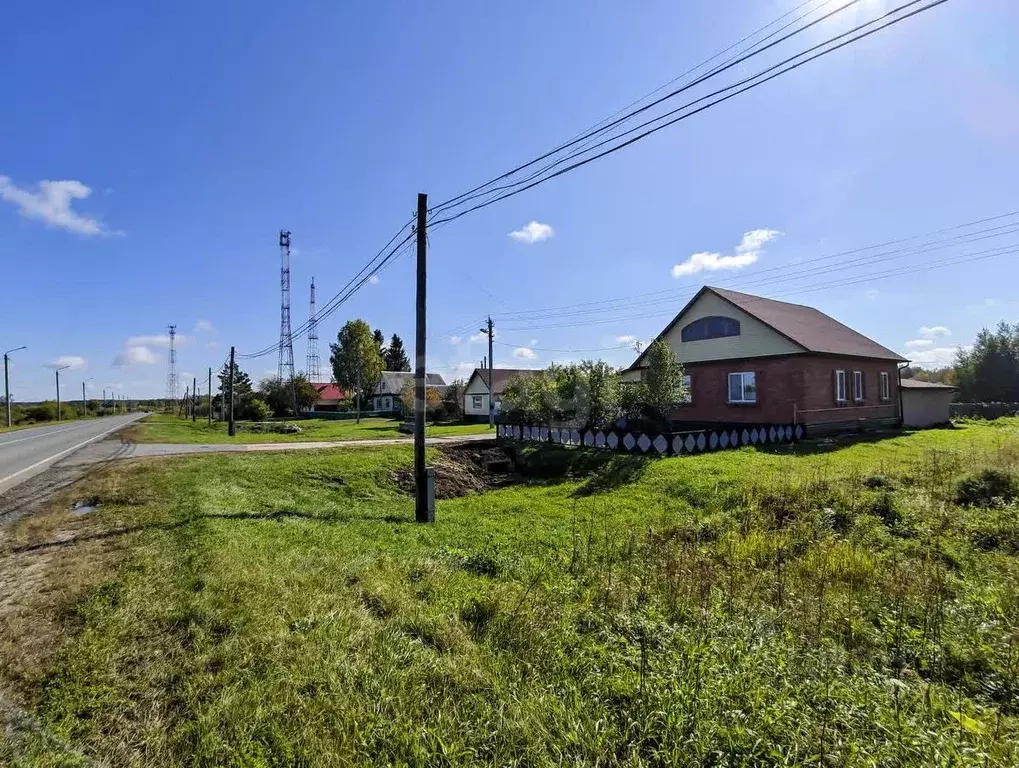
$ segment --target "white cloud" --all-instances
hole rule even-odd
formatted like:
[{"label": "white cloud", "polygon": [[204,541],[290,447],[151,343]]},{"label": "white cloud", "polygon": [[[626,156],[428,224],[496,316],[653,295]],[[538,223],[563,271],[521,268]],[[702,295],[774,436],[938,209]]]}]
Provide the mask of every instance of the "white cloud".
[{"label": "white cloud", "polygon": [[196,332],[211,332],[215,331],[215,329],[211,322],[205,320],[201,320],[195,323],[194,330]]},{"label": "white cloud", "polygon": [[532,360],[537,357],[536,353],[531,349],[527,347],[518,347],[513,350],[513,357],[519,359]]},{"label": "white cloud", "polygon": [[534,346],[538,344],[538,339],[534,338],[532,338],[529,343],[530,346]]},{"label": "white cloud", "polygon": [[931,339],[916,339],[905,342],[906,349],[911,350],[918,350],[933,347],[934,341]]},{"label": "white cloud", "polygon": [[877,289],[869,289],[862,294],[865,299],[872,301],[878,299],[881,295],[881,291]]},{"label": "white cloud", "polygon": [[156,357],[148,347],[143,345],[131,345],[115,356],[113,363],[116,366],[147,365],[157,363]]},{"label": "white cloud", "polygon": [[90,196],[91,189],[79,181],[72,180],[54,181],[44,180],[39,183],[39,192],[33,192],[15,185],[9,177],[0,175],[0,198],[17,206],[19,213],[27,218],[44,221],[49,226],[62,228],[83,235],[116,235],[124,233],[106,230],[98,219],[80,214],[71,209],[73,200],[82,200]]},{"label": "white cloud", "polygon": [[724,254],[712,252],[700,252],[692,254],[686,261],[672,267],[672,277],[677,278],[692,275],[705,270],[709,271],[738,269],[751,265],[757,261],[765,244],[783,233],[772,229],[756,229],[744,233],[741,242],[736,246],[734,254]]},{"label": "white cloud", "polygon": [[462,340],[460,336],[453,335],[449,337],[449,343],[453,345],[457,345],[461,343]]},{"label": "white cloud", "polygon": [[219,347],[219,342],[215,341],[210,341],[205,344],[205,348],[211,349],[215,349]]},{"label": "white cloud", "polygon": [[[488,338],[487,333],[480,330],[479,332],[469,337],[468,341],[471,343],[487,342]],[[498,331],[494,329],[493,334],[493,338],[498,338]]]},{"label": "white cloud", "polygon": [[373,275],[368,279],[369,284],[374,285],[378,285],[380,281],[378,275]]},{"label": "white cloud", "polygon": [[950,329],[944,326],[922,326],[918,331],[921,336],[925,338],[933,339],[950,336],[952,333]]},{"label": "white cloud", "polygon": [[615,343],[622,345],[625,344],[631,344],[636,341],[636,337],[632,335],[618,335],[614,337]]},{"label": "white cloud", "polygon": [[66,366],[73,370],[80,370],[87,367],[87,360],[80,356],[67,355],[59,357],[52,361],[44,366],[53,369],[62,368]]},{"label": "white cloud", "polygon": [[[919,351],[907,352],[904,356],[910,358],[911,364],[916,366],[936,368],[951,365],[954,361],[956,353],[960,347],[937,347]],[[960,348],[966,350],[970,349],[969,345]]]},{"label": "white cloud", "polygon": [[540,242],[551,238],[554,234],[554,230],[552,226],[536,221],[531,221],[520,229],[508,233],[508,236],[518,242],[529,244]]}]

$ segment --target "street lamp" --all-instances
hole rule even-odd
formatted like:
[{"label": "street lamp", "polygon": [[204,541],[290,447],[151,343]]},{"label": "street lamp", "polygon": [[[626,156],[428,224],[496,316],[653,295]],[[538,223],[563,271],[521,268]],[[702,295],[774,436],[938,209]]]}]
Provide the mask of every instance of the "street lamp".
[{"label": "street lamp", "polygon": [[56,389],[57,421],[61,421],[60,398],[60,394],[59,371],[69,369],[71,365],[64,365],[66,366],[59,367],[55,369]]},{"label": "street lamp", "polygon": [[12,427],[12,414],[9,386],[8,363],[10,353],[26,349],[26,346],[20,346],[20,347],[8,350],[3,354],[4,364],[5,403],[6,409],[6,427]]}]

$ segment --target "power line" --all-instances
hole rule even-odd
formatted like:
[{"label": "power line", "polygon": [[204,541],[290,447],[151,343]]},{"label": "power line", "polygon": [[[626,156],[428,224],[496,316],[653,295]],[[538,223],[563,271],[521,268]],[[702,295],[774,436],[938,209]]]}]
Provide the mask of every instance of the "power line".
[{"label": "power line", "polygon": [[[459,204],[487,193],[481,191],[488,187],[556,154],[565,149],[604,132],[630,119],[638,114],[645,112],[687,90],[779,44],[861,1],[851,0],[849,2],[829,13],[756,51],[751,47],[751,52],[712,70],[689,83],[617,119],[612,119],[602,127],[596,126],[583,134],[471,190],[441,203],[428,211],[434,216],[447,209],[455,202]],[[694,70],[689,70],[677,79],[681,79]],[[639,103],[648,97],[646,95],[633,104]]]},{"label": "power line", "polygon": [[[907,265],[889,270],[854,277],[850,277],[837,281],[827,281],[779,294],[781,296],[789,296],[833,288],[869,282],[889,277],[920,273],[941,268],[1019,253],[1019,246],[1012,244],[998,248],[961,255],[962,258],[948,259],[917,265]],[[660,311],[648,313],[613,317],[587,321],[580,321],[558,324],[538,325],[509,328],[505,330],[520,332],[561,328],[573,328],[583,326],[615,323],[636,320],[662,317],[664,313]],[[686,298],[692,298],[697,292],[693,291]]]},{"label": "power line", "polygon": [[[750,77],[700,98],[623,134],[625,135],[707,99],[734,88],[739,89],[635,136],[617,145],[565,167],[516,189],[512,189],[492,199],[484,201],[464,210],[436,221],[435,225],[451,222],[475,211],[521,193],[627,147],[661,130],[762,85],[817,59],[894,25],[949,1],[935,0],[927,5],[891,20],[876,28],[852,37],[782,69],[756,82],[750,82],[779,66],[872,24],[878,19],[872,20],[847,32],[829,39],[774,66],[761,71]],[[885,18],[921,0],[913,0],[878,18]],[[600,143],[597,147],[621,137],[615,137]],[[740,89],[739,84],[749,83]],[[570,157],[556,163],[566,162]]]},{"label": "power line", "polygon": [[[1009,230],[987,234],[972,233],[967,239],[951,238],[945,241],[931,243],[909,248],[893,250],[845,261],[835,265],[818,266],[804,270],[798,268],[816,261],[827,261],[831,257],[822,257],[816,260],[805,260],[762,270],[739,278],[723,281],[723,287],[747,287],[774,282],[786,282],[820,274],[830,274],[903,258],[930,253],[952,247],[1019,233],[1019,222]],[[516,315],[504,315],[499,319],[524,321],[531,319],[546,319],[563,316],[572,316],[622,308],[639,298],[643,298],[642,306],[674,302],[678,294],[671,288],[667,294],[656,298],[649,298],[648,294],[598,302],[590,302],[528,313],[521,312]],[[799,269],[794,274],[779,278],[759,277],[768,273],[784,273],[793,269]],[[585,306],[592,308],[584,310]]]},{"label": "power line", "polygon": [[[927,232],[868,245],[758,270],[745,276],[720,281],[723,287],[746,287],[775,281],[761,276],[777,273],[784,274],[795,269],[795,275],[783,281],[799,279],[822,271],[827,274],[858,268],[867,264],[893,260],[1016,233],[1019,221],[1010,221],[1001,225],[977,229],[947,238],[937,238],[936,236],[1019,216],[1019,210],[982,218]],[[606,310],[621,310],[639,301],[642,308],[653,304],[672,303],[692,296],[689,290],[670,288],[610,299],[604,299],[521,310],[500,315],[500,321],[520,322],[539,321],[564,316],[573,317],[597,312],[603,316]],[[909,246],[891,249],[862,258],[848,260],[844,257],[919,240],[926,241]],[[461,335],[476,325],[479,320],[473,320],[446,332],[440,335]],[[820,264],[837,260],[836,264],[804,270],[803,266]]]}]

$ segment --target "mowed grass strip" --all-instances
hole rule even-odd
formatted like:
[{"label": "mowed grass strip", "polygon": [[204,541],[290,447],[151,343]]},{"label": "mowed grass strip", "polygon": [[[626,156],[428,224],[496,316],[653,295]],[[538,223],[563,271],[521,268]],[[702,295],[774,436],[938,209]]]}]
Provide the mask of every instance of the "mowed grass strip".
[{"label": "mowed grass strip", "polygon": [[[250,431],[250,422],[237,422],[238,429],[234,437],[228,436],[226,423],[214,421],[211,425],[201,418],[194,421],[167,414],[152,414],[123,432],[124,438],[141,443],[258,443],[303,442],[406,438],[409,434],[398,432],[401,420],[375,417],[362,419],[359,425],[353,420],[336,420],[321,418],[300,419],[291,421],[302,429],[296,434]],[[434,437],[444,437],[491,433],[487,424],[456,423],[452,424],[428,424],[427,435]]]},{"label": "mowed grass strip", "polygon": [[[47,666],[10,683],[51,735],[111,764],[173,765],[1019,765],[1019,520],[1014,502],[979,507],[956,504],[957,480],[990,467],[1006,475],[1019,470],[1019,422],[1004,420],[881,440],[739,451],[661,460],[549,447],[522,451],[527,482],[497,491],[439,503],[436,525],[414,525],[412,500],[396,491],[389,473],[412,462],[410,446],[283,455],[216,456],[147,462],[92,478],[84,490],[104,502],[88,534],[117,542],[123,558],[77,597],[47,608],[63,623],[66,638]],[[23,765],[53,765],[60,748],[28,736],[7,742],[8,759]],[[74,548],[37,526],[16,531],[14,546]]]}]

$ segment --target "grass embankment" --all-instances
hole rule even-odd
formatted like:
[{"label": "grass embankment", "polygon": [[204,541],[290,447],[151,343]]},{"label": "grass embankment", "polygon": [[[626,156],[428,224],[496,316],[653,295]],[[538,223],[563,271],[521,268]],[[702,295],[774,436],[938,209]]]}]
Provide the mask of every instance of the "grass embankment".
[{"label": "grass embankment", "polygon": [[[558,477],[440,503],[436,525],[414,525],[412,500],[394,490],[388,473],[411,462],[410,446],[308,454],[217,456],[150,462],[94,476],[82,491],[105,502],[97,513],[73,520],[66,511],[32,521],[14,533],[19,547],[6,567],[29,571],[59,553],[61,563],[0,626],[0,672],[49,735],[114,764],[376,765],[1019,765],[1019,526],[1016,507],[961,507],[954,502],[958,479],[984,467],[1019,469],[1019,420],[820,449],[806,445],[657,460],[552,447],[526,453],[536,472]],[[45,766],[66,747],[23,729],[5,757]],[[75,597],[65,572],[92,586]],[[57,626],[64,640],[48,644],[39,632]]]},{"label": "grass embankment", "polygon": [[[301,419],[291,422],[302,428],[299,434],[286,434],[250,431],[250,422],[237,422],[237,434],[231,438],[227,433],[227,423],[215,422],[210,426],[206,420],[199,419],[195,422],[166,414],[152,414],[122,433],[124,437],[135,442],[156,443],[256,443],[303,442],[384,439],[410,436],[398,431],[401,420],[382,418],[363,418],[361,422],[324,419]],[[427,435],[435,437],[458,436],[491,432],[488,424],[437,424],[427,426]]]}]

